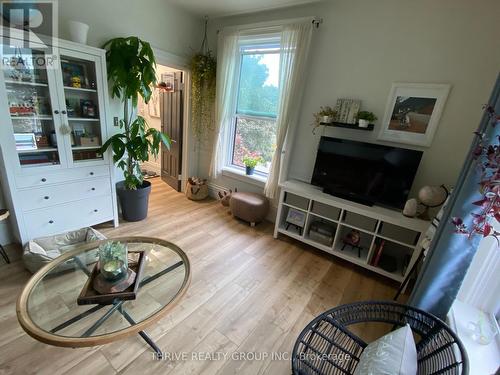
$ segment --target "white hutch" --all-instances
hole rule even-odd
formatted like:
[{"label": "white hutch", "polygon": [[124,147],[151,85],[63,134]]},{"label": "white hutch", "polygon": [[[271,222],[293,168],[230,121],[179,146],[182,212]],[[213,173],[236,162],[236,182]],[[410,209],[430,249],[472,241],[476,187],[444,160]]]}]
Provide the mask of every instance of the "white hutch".
[{"label": "white hutch", "polygon": [[2,49],[2,70],[0,74],[0,143],[2,163],[2,182],[6,203],[11,212],[15,237],[23,244],[32,238],[54,234],[112,220],[115,226],[119,223],[113,174],[114,169],[110,153],[100,154],[99,148],[107,138],[108,114],[109,109],[105,54],[104,50],[57,39],[58,46],[56,54],[50,57],[44,52],[43,45],[23,44],[22,36],[18,34],[11,41],[18,46]]}]

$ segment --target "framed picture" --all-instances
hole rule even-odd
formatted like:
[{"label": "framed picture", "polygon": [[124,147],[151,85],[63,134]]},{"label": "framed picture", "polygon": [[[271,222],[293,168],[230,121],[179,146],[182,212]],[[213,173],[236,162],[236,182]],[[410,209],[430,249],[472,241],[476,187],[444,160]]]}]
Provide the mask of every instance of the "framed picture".
[{"label": "framed picture", "polygon": [[152,94],[149,103],[148,101],[148,106],[149,116],[159,118],[160,116],[160,93],[158,88],[153,88]]},{"label": "framed picture", "polygon": [[384,117],[378,137],[381,140],[424,146],[430,146],[437,127],[451,86],[447,84],[423,84],[401,83],[393,83],[388,100]]},{"label": "framed picture", "polygon": [[161,82],[164,83],[164,90],[167,91],[171,91],[169,92],[175,91],[176,87],[175,86],[175,74],[172,72],[167,72],[169,73],[165,73],[161,74]]},{"label": "framed picture", "polygon": [[305,212],[290,208],[287,214],[286,222],[287,224],[291,224],[297,227],[302,228],[304,227],[305,223],[306,216]]}]

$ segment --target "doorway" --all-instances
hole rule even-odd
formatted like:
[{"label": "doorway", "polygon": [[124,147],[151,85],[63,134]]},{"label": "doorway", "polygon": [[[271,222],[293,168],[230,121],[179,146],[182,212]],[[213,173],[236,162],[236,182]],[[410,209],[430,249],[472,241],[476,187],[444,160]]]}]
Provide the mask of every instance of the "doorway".
[{"label": "doorway", "polygon": [[161,177],[161,179],[175,190],[180,192],[182,188],[183,170],[183,156],[185,117],[185,81],[186,75],[184,71],[164,65],[157,64],[156,71],[158,84],[159,88],[154,88],[152,96],[148,104],[145,104],[141,98],[139,98],[138,109],[139,114],[145,118],[149,126],[165,133],[171,138],[172,144],[169,151],[162,143],[158,157],[156,159],[151,153],[149,156],[149,161],[142,163],[141,168],[145,179],[156,178]]}]

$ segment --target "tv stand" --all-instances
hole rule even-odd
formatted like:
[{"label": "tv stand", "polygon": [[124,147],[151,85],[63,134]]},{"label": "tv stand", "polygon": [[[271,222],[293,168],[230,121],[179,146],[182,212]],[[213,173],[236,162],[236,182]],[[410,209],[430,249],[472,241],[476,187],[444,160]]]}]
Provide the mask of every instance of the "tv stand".
[{"label": "tv stand", "polygon": [[[281,190],[274,233],[275,238],[282,234],[295,239],[394,280],[401,282],[415,263],[422,250],[421,242],[430,222],[419,219],[404,217],[401,212],[377,206],[369,206],[327,194],[318,187],[296,180],[291,180],[280,184]],[[359,231],[361,250],[349,246],[345,247],[343,240],[347,235]],[[290,216],[303,218],[303,226],[298,228],[287,224],[287,220]],[[321,228],[322,233],[318,233],[316,228]]]}]

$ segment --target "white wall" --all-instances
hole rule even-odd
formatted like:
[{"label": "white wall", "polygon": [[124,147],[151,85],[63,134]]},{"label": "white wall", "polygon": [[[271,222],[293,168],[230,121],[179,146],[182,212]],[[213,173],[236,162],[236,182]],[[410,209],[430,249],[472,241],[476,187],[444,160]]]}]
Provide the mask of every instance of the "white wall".
[{"label": "white wall", "polygon": [[[314,33],[307,83],[305,87],[301,118],[297,130],[290,164],[290,177],[310,181],[320,134],[314,136],[311,131],[312,115],[322,105],[334,105],[338,97],[361,98],[363,108],[375,112],[380,120],[383,116],[392,81],[407,82],[451,83],[452,88],[431,148],[422,148],[424,155],[414,185],[413,191],[427,184],[454,184],[482,113],[482,106],[488,99],[500,67],[500,48],[498,48],[500,3],[496,0],[484,0],[472,2],[468,0],[377,0],[331,0],[320,3],[254,14],[217,19],[212,23],[210,42],[216,42],[215,31],[224,26],[306,16],[321,16],[325,21]],[[380,124],[379,119],[373,132],[339,129],[326,129],[325,135],[375,143]],[[199,174],[207,176],[209,157],[201,155]],[[232,181],[225,177],[217,180],[216,184],[232,186]]]},{"label": "white wall", "polygon": [[[89,24],[88,44],[97,47],[101,47],[103,43],[112,38],[122,36],[137,36],[164,51],[180,57],[186,58],[199,48],[203,33],[203,20],[181,9],[169,4],[164,0],[150,0],[146,1],[128,0],[59,0],[59,38],[64,39],[69,39],[67,20],[74,20]],[[8,225],[5,223],[0,225],[0,243],[8,243],[12,241]],[[109,118],[116,116],[121,117],[121,107],[115,99],[111,101]],[[111,122],[108,132],[112,134],[118,130]],[[0,195],[0,205],[6,200]]]}]

